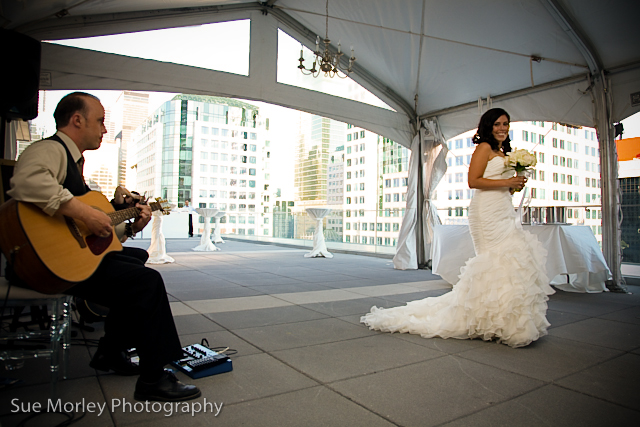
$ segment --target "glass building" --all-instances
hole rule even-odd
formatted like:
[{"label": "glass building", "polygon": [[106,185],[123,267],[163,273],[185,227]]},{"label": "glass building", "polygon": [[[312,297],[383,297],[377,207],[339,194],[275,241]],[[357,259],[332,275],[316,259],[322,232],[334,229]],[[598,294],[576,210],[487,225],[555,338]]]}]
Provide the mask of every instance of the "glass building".
[{"label": "glass building", "polygon": [[328,169],[331,162],[331,157],[339,146],[344,144],[346,124],[325,117],[305,115],[301,117],[298,140],[294,180],[295,184],[295,199],[296,205],[301,207],[323,205],[327,204],[327,183]]},{"label": "glass building", "polygon": [[161,197],[181,208],[188,199],[194,207],[219,209],[228,213],[223,224],[222,233],[254,235],[270,235],[270,221],[263,218],[271,215],[271,209],[265,204],[269,193],[269,119],[260,117],[258,107],[241,101],[217,97],[181,94],[166,102],[151,115],[135,133],[138,190],[152,197]]}]

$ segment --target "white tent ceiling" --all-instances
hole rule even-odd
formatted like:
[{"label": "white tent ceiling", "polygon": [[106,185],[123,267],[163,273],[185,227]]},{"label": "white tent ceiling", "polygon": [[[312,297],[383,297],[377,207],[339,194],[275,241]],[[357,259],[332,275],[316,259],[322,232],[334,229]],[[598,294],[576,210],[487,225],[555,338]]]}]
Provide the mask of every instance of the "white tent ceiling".
[{"label": "white tent ceiling", "polygon": [[250,78],[195,68],[44,44],[42,68],[52,73],[52,89],[126,89],[200,93],[265,101],[312,112],[366,127],[408,146],[414,131],[409,120],[437,116],[444,134],[447,138],[476,126],[479,115],[478,100],[490,98],[493,105],[500,105],[512,113],[513,119],[558,121],[578,125],[595,126],[589,76],[604,72],[610,80],[612,99],[611,121],[619,121],[640,110],[640,106],[631,107],[630,95],[640,90],[640,31],[636,20],[640,13],[640,2],[633,0],[395,0],[333,0],[329,2],[329,37],[356,46],[357,69],[352,78],[393,107],[396,113],[276,83],[274,78],[278,27],[313,49],[316,35],[325,36],[325,2],[320,0],[273,0],[263,3],[247,0],[1,0],[3,27],[17,30],[38,39],[64,39],[251,18]]},{"label": "white tent ceiling", "polygon": [[[541,120],[596,127],[600,141],[603,190],[603,251],[617,283],[620,278],[620,253],[617,189],[617,168],[612,124],[640,111],[640,0],[331,0],[329,6],[329,37],[355,47],[357,60],[353,79],[396,110],[392,111],[276,82],[279,28],[313,50],[317,36],[325,37],[325,2],[321,0],[270,0],[263,2],[244,0],[0,0],[0,22],[3,28],[15,30],[41,40],[67,39],[247,19],[251,20],[249,76],[240,75],[43,43],[41,70],[50,73],[50,89],[98,89],[163,91],[224,96],[269,102],[344,121],[388,137],[409,147],[419,119],[431,119],[446,139],[475,127],[482,111],[491,105],[505,108],[514,120]],[[225,40],[210,40],[207,44],[225,43]]]}]

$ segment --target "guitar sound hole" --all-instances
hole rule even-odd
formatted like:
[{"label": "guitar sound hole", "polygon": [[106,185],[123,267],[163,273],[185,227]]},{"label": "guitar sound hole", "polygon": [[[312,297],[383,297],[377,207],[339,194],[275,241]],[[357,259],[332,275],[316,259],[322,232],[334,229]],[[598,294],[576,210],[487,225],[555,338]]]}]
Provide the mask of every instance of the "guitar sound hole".
[{"label": "guitar sound hole", "polygon": [[113,240],[113,232],[107,237],[99,237],[92,234],[86,237],[86,241],[91,251],[94,255],[99,255],[103,253],[108,249],[111,244]]}]

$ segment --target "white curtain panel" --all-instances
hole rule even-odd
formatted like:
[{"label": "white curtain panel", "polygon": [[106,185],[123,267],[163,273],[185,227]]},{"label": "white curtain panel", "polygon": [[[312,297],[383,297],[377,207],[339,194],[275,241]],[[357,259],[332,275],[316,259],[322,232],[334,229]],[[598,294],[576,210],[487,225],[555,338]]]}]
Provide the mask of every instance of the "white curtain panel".
[{"label": "white curtain panel", "polygon": [[[396,254],[393,260],[394,268],[402,270],[418,268],[416,227],[417,221],[418,191],[422,191],[424,196],[424,202],[421,220],[423,225],[424,247],[425,254],[430,254],[431,243],[433,236],[433,227],[441,223],[437,213],[437,209],[432,200],[435,189],[447,170],[446,160],[447,150],[444,138],[439,131],[437,123],[433,121],[425,121],[419,133],[414,137],[411,148],[411,155],[409,165],[409,170],[406,208],[398,239]],[[420,190],[418,187],[418,176],[421,172],[423,186]]]}]

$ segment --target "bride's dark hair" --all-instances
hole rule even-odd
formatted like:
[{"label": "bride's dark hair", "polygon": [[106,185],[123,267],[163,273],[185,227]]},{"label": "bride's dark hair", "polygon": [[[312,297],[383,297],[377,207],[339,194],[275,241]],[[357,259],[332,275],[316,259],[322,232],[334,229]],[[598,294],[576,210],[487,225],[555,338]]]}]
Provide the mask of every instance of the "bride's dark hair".
[{"label": "bride's dark hair", "polygon": [[[505,115],[510,123],[510,116],[504,109],[498,108],[492,108],[485,112],[482,116],[478,125],[477,133],[473,136],[472,140],[475,144],[479,144],[483,142],[489,143],[493,151],[498,150],[499,144],[493,135],[493,124],[503,115]],[[505,154],[511,151],[510,140],[508,134],[506,139],[502,144],[502,150]]]}]

